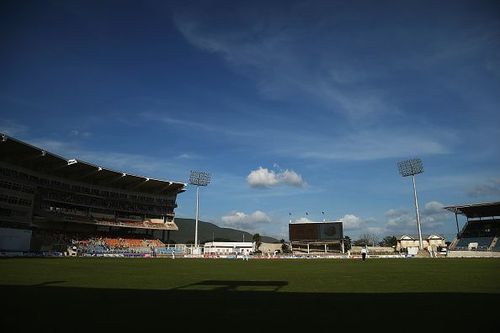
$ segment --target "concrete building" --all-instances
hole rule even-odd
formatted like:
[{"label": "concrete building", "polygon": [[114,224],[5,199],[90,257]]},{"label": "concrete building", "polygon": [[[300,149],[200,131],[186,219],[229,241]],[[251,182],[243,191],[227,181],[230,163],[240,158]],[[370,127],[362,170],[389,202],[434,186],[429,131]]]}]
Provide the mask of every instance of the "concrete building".
[{"label": "concrete building", "polygon": [[206,242],[203,247],[204,255],[208,256],[221,255],[249,255],[255,251],[255,243],[251,242]]},{"label": "concrete building", "polygon": [[[397,240],[396,250],[398,252],[411,250],[419,247],[419,240],[418,236],[408,235],[401,235]],[[424,249],[428,249],[430,245],[435,252],[439,248],[446,247],[445,238],[441,236],[432,234],[434,235],[423,236],[423,245]]]}]

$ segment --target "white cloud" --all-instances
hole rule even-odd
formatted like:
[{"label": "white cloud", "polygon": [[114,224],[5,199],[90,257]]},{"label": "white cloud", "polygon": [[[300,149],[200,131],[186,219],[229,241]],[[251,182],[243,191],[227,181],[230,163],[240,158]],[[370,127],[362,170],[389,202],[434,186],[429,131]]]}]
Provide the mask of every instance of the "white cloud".
[{"label": "white cloud", "polygon": [[304,217],[302,217],[294,221],[296,223],[305,223],[314,222],[308,218]]},{"label": "white cloud", "polygon": [[294,171],[292,170],[285,170],[285,171],[279,174],[278,175],[282,182],[289,185],[300,187],[304,186],[306,184],[302,178],[302,176],[298,174]]},{"label": "white cloud", "polygon": [[[386,104],[383,93],[374,89],[363,89],[358,85],[353,85],[365,79],[366,74],[363,70],[353,66],[348,66],[344,60],[341,65],[331,61],[338,54],[329,54],[332,50],[325,49],[315,66],[311,68],[306,59],[308,52],[298,52],[301,34],[295,27],[291,27],[290,22],[277,20],[263,22],[267,18],[245,17],[252,22],[247,25],[236,26],[230,31],[218,29],[201,15],[193,12],[175,16],[176,27],[191,44],[199,48],[219,55],[236,71],[244,74],[254,79],[261,93],[269,98],[278,99],[288,98],[298,93],[314,99],[327,106],[333,111],[356,117],[367,115],[374,112],[384,113],[395,108]],[[331,59],[326,62],[322,59]]]},{"label": "white cloud", "polygon": [[355,215],[351,214],[347,214],[339,220],[343,222],[343,226],[345,230],[354,230],[359,229],[365,226],[365,224],[361,218]]},{"label": "white cloud", "polygon": [[6,135],[14,137],[19,136],[24,134],[28,131],[28,127],[25,126],[12,121],[6,120],[0,120],[0,133],[6,134]]},{"label": "white cloud", "polygon": [[246,138],[251,139],[253,144],[256,138],[262,138],[262,133],[257,131],[253,128],[248,129],[238,128],[233,128],[220,123],[216,124],[208,122],[198,122],[172,116],[165,113],[144,112],[140,114],[143,119],[169,125],[173,125],[177,127],[182,127],[191,129],[197,132],[215,133],[223,137],[223,141],[228,139],[224,137],[233,137],[242,140]]},{"label": "white cloud", "polygon": [[384,214],[388,219],[385,226],[389,229],[407,229],[410,225],[413,226],[415,222],[415,218],[409,210],[405,209],[390,209]]},{"label": "white cloud", "polygon": [[87,131],[82,131],[75,129],[74,129],[70,131],[70,136],[77,137],[82,137],[86,138],[91,136],[91,133]]},{"label": "white cloud", "polygon": [[[321,12],[315,25],[303,25],[302,21],[290,21],[288,16],[282,16],[278,19],[271,15],[275,9],[271,8],[260,16],[244,7],[236,11],[240,22],[233,22],[232,30],[223,29],[198,9],[190,8],[176,14],[174,22],[177,28],[190,44],[198,48],[218,55],[227,62],[232,69],[253,79],[263,95],[272,99],[285,100],[296,98],[304,99],[320,106],[318,110],[326,109],[331,112],[345,116],[355,130],[349,133],[345,130],[333,140],[331,134],[312,134],[302,135],[297,130],[292,137],[282,133],[272,135],[278,140],[266,143],[271,151],[305,159],[348,160],[368,160],[405,157],[409,151],[419,155],[447,154],[460,137],[451,131],[441,127],[434,131],[431,126],[419,126],[417,131],[411,122],[394,124],[392,120],[401,117],[407,112],[401,105],[400,97],[391,95],[390,89],[377,88],[379,83],[399,79],[400,67],[408,65],[399,61],[414,54],[404,49],[398,49],[403,54],[371,58],[368,63],[364,57],[366,45],[352,40],[349,47],[343,51],[337,47],[333,47],[339,30],[329,26],[336,20],[342,21],[341,17],[332,18],[339,14],[332,6]],[[326,47],[317,50],[314,63],[310,61],[311,55],[303,45],[310,35],[319,36]],[[380,38],[382,30],[366,30],[366,38]],[[382,126],[373,126],[379,117],[394,116]],[[401,34],[388,31],[387,33],[400,41]],[[315,11],[322,7],[313,6],[308,9]],[[293,12],[300,7],[292,7],[287,9]],[[425,59],[426,55],[420,54],[419,59]],[[324,34],[324,28],[329,34]]]},{"label": "white cloud", "polygon": [[192,128],[205,131],[212,132],[217,132],[220,128],[204,123],[187,120],[161,115],[163,116],[159,116],[149,113],[143,113],[142,116],[149,119],[153,118],[154,120],[158,120],[169,125],[172,125]]},{"label": "white cloud", "polygon": [[469,195],[474,197],[489,196],[496,196],[500,195],[500,178],[492,178],[494,179],[490,179],[486,182],[480,185],[478,185],[468,192]]},{"label": "white cloud", "polygon": [[384,229],[386,228],[374,226],[369,226],[371,227],[367,227],[366,230],[368,234],[373,234],[377,236],[384,234],[386,230]]},{"label": "white cloud", "polygon": [[409,151],[422,155],[427,154],[444,154],[449,152],[448,146],[454,143],[457,139],[454,133],[443,131],[444,130],[436,131],[431,129],[427,129],[423,132],[416,132],[412,129],[394,129],[389,132],[378,130],[367,129],[354,131],[343,136],[333,141],[329,137],[313,136],[310,141],[306,139],[302,140],[302,144],[298,143],[294,145],[295,153],[304,158],[313,158],[329,160],[372,160],[384,158],[396,158],[406,156]]},{"label": "white cloud", "polygon": [[239,228],[249,230],[254,230],[258,227],[265,224],[269,224],[271,222],[271,218],[265,213],[259,210],[257,210],[252,213],[248,214],[243,212],[233,211],[226,215],[221,217],[221,220],[224,226],[232,228]]},{"label": "white cloud", "polygon": [[[34,139],[29,141],[29,144],[33,145],[37,147],[62,156],[63,157],[68,159],[73,158],[83,160],[80,154],[81,153],[75,144],[69,141],[64,141],[49,139],[42,138],[40,139]],[[73,153],[77,150],[77,154]]]},{"label": "white cloud", "polygon": [[278,181],[276,173],[273,170],[269,170],[266,168],[259,167],[259,169],[251,171],[247,177],[247,181],[251,187],[271,187],[277,185]]},{"label": "white cloud", "polygon": [[[184,181],[179,178],[177,179],[173,178],[175,172],[179,174],[185,174],[185,167],[181,166],[170,159],[163,158],[138,154],[109,151],[99,151],[83,149],[76,141],[64,141],[40,138],[27,141],[30,144],[53,153],[57,154],[66,159],[76,159],[109,169],[130,174],[135,174],[139,176],[146,176],[161,179],[176,181]],[[165,174],[165,169],[168,165],[168,174]]]},{"label": "white cloud", "polygon": [[191,153],[183,153],[174,157],[175,159],[186,160],[190,160],[201,159],[202,157],[200,155]]},{"label": "white cloud", "polygon": [[[449,218],[450,213],[443,208],[445,206],[441,203],[436,201],[431,201],[426,203],[420,213],[422,233],[426,234],[432,232],[433,232],[443,225],[445,221]],[[415,234],[416,232],[416,215],[414,210],[404,209],[390,209],[384,214],[388,219],[385,226],[388,232],[401,232]]]},{"label": "white cloud", "polygon": [[434,228],[442,226],[449,217],[451,213],[444,209],[444,205],[441,203],[436,201],[432,201],[425,204],[422,214],[422,225],[429,228],[434,229]]},{"label": "white cloud", "polygon": [[[220,140],[231,140],[240,144],[254,148],[256,143],[265,145],[267,153],[298,157],[303,159],[336,160],[373,160],[387,158],[397,158],[406,157],[409,150],[418,155],[441,154],[450,153],[450,147],[458,141],[458,137],[454,132],[441,129],[437,130],[432,128],[419,129],[400,127],[391,129],[390,131],[370,128],[357,129],[352,131],[345,131],[333,140],[330,133],[317,132],[313,133],[299,130],[293,132],[272,128],[272,129],[264,127],[257,131],[253,128],[242,126],[235,128],[213,124],[198,123],[175,118],[162,114],[142,113],[143,118],[151,121],[190,128],[198,132],[217,133]],[[273,166],[274,170],[280,167]]]},{"label": "white cloud", "polygon": [[[347,23],[340,14],[345,9],[339,10],[333,1],[330,5],[292,6],[281,10],[288,10],[289,15],[275,16],[277,8],[268,8],[256,16],[255,9],[244,7],[225,10],[232,15],[226,19],[232,23],[230,30],[223,25],[215,24],[205,10],[189,8],[175,15],[174,24],[187,41],[197,48],[219,55],[232,69],[253,79],[262,94],[272,99],[288,99],[297,95],[311,99],[327,107],[334,112],[358,119],[375,115],[404,112],[396,101],[398,97],[393,95],[389,89],[377,89],[386,82],[398,79],[402,68],[413,66],[419,69],[429,62],[438,68],[451,59],[466,59],[491,45],[496,38],[491,32],[480,29],[472,35],[467,29],[457,29],[455,40],[438,34],[431,35],[415,43],[426,41],[417,53],[414,48],[400,47],[406,45],[405,34],[411,35],[415,32],[409,26],[401,31],[392,29],[362,29],[363,38],[349,40],[348,44],[338,45],[344,38],[341,26]],[[368,47],[374,40],[391,38],[398,44],[389,56],[380,49]],[[316,14],[314,23],[292,19],[296,16],[304,18],[304,11],[311,10]],[[223,15],[217,6],[218,15]],[[498,63],[490,60],[490,64]]]},{"label": "white cloud", "polygon": [[306,182],[303,180],[301,175],[292,170],[277,171],[266,169],[268,168],[259,167],[258,169],[251,171],[247,178],[247,182],[251,187],[262,188],[267,188],[276,186],[282,184],[298,187],[302,187],[306,186]]},{"label": "white cloud", "polygon": [[443,212],[447,212],[444,210],[444,206],[442,203],[435,201],[430,201],[432,202],[428,202],[425,204],[423,213],[426,215],[431,215],[442,214]]},{"label": "white cloud", "polygon": [[385,214],[386,217],[393,218],[397,217],[401,214],[400,211],[401,210],[395,209],[389,209]]}]

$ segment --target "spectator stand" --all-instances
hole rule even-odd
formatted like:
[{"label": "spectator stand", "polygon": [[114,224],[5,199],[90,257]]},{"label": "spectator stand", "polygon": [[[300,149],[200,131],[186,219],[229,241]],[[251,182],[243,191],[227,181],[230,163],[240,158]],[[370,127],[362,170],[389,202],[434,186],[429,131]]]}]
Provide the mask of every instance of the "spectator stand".
[{"label": "spectator stand", "polygon": [[[449,255],[453,255],[453,251],[467,251],[496,252],[500,251],[498,243],[498,239],[500,235],[500,202],[490,202],[486,203],[480,203],[463,205],[449,206],[444,208],[455,214],[455,218],[457,230],[457,236],[450,245]],[[466,222],[460,231],[458,215],[466,216]]]}]

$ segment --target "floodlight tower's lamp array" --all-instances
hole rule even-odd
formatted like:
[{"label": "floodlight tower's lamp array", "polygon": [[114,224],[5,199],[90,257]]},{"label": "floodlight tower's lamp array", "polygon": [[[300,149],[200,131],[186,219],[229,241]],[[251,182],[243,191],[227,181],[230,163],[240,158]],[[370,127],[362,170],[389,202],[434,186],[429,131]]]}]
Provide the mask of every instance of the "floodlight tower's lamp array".
[{"label": "floodlight tower's lamp array", "polygon": [[411,176],[412,178],[414,194],[415,207],[416,211],[416,218],[417,226],[419,241],[419,247],[422,251],[423,247],[423,242],[420,221],[419,209],[417,193],[416,186],[415,175],[418,174],[423,173],[423,165],[421,159],[417,158],[407,160],[398,162],[398,167],[400,174],[404,177]]},{"label": "floodlight tower's lamp array", "polygon": [[421,173],[423,173],[423,165],[421,159],[417,158],[413,159],[412,159],[404,161],[398,162],[398,168],[400,173],[403,177],[412,176]]},{"label": "floodlight tower's lamp array", "polygon": [[190,184],[198,186],[207,186],[210,182],[211,178],[210,174],[206,172],[196,171],[191,171],[190,177],[189,180]]},{"label": "floodlight tower's lamp array", "polygon": [[197,250],[198,247],[198,232],[199,210],[199,186],[206,186],[210,183],[211,179],[211,175],[207,172],[195,171],[191,171],[190,177],[189,179],[189,183],[196,186],[197,191],[196,192],[196,209],[195,232],[195,236],[194,245]]}]

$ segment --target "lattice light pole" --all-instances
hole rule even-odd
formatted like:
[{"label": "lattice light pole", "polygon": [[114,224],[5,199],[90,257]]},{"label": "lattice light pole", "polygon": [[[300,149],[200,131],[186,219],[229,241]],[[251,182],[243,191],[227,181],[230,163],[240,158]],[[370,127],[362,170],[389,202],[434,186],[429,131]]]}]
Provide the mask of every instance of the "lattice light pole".
[{"label": "lattice light pole", "polygon": [[198,232],[199,210],[199,187],[202,186],[206,186],[210,183],[211,179],[211,178],[210,174],[206,172],[196,171],[191,171],[190,177],[189,179],[189,183],[196,186],[197,189],[196,194],[196,209],[195,232],[195,238],[194,243],[196,250],[198,247]]},{"label": "lattice light pole", "polygon": [[398,162],[398,166],[399,172],[403,177],[412,176],[413,187],[414,193],[414,198],[416,213],[416,219],[419,241],[419,247],[421,251],[423,248],[423,243],[421,230],[419,209],[417,193],[416,186],[415,175],[418,174],[423,173],[423,165],[421,159],[417,158],[407,160]]}]

